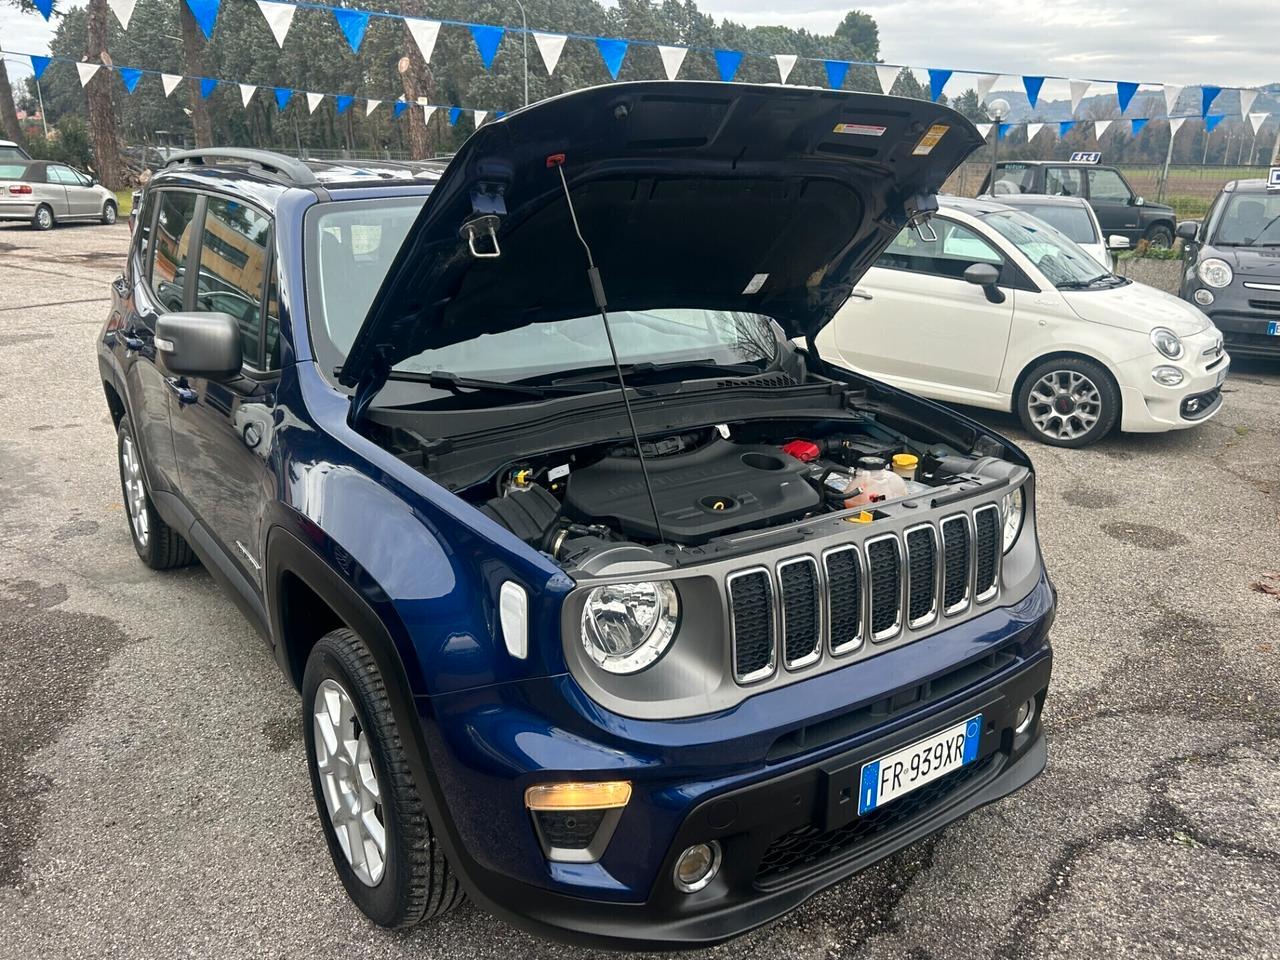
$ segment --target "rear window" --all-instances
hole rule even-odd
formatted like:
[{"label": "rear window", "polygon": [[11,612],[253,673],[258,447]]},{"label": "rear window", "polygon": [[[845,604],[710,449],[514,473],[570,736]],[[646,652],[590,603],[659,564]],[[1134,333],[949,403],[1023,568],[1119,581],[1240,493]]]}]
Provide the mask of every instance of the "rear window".
[{"label": "rear window", "polygon": [[1025,164],[1009,163],[1000,165],[997,170],[996,180],[989,192],[994,195],[1009,194],[1018,194],[1032,191],[1035,173],[1034,168]]},{"label": "rear window", "polygon": [[0,145],[0,160],[21,159],[29,159],[23,151],[15,145],[10,144],[8,145]]},{"label": "rear window", "polygon": [[[7,180],[24,180],[28,164],[24,163],[0,163],[0,179]],[[0,147],[0,152],[4,149]]]},{"label": "rear window", "polygon": [[1092,221],[1087,210],[1082,207],[1056,204],[1036,204],[1018,203],[1017,207],[1046,222],[1075,242],[1082,244],[1093,244],[1098,242],[1098,238],[1094,230]]}]

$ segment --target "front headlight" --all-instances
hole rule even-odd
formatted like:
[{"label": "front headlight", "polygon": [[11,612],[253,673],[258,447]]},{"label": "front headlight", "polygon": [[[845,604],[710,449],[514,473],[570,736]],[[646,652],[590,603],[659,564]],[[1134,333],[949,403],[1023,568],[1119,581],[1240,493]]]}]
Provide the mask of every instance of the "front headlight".
[{"label": "front headlight", "polygon": [[1233,274],[1230,265],[1223,260],[1215,258],[1210,258],[1201,262],[1196,270],[1202,282],[1211,287],[1220,288],[1226,287],[1232,282]]},{"label": "front headlight", "polygon": [[1151,331],[1150,338],[1153,345],[1159,353],[1168,358],[1174,360],[1180,359],[1184,353],[1184,349],[1181,339],[1171,330],[1164,327],[1156,327]]},{"label": "front headlight", "polygon": [[1020,532],[1024,515],[1024,500],[1022,488],[1020,487],[1004,497],[1001,503],[1001,513],[1003,520],[1003,552],[1007,553],[1015,543]]},{"label": "front headlight", "polygon": [[679,617],[679,603],[675,589],[669,581],[610,584],[593,589],[587,598],[582,617],[583,645],[590,659],[603,669],[613,674],[629,674],[637,672],[657,661],[672,643]]}]

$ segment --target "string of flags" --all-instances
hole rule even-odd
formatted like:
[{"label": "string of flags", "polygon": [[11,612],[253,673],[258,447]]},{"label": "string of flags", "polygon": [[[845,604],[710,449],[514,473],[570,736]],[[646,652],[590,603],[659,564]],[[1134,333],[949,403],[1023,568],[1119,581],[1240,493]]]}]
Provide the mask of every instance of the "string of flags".
[{"label": "string of flags", "polygon": [[[185,82],[193,83],[202,99],[208,99],[218,87],[236,87],[243,107],[247,109],[259,90],[273,98],[279,111],[284,111],[296,94],[305,98],[308,114],[313,114],[326,99],[332,99],[337,115],[343,115],[358,102],[363,106],[363,116],[369,117],[386,102],[394,119],[398,119],[411,104],[402,97],[390,101],[344,94],[295,90],[287,87],[267,87],[216,78],[188,76],[134,67],[73,60],[69,58],[0,51],[29,58],[37,81],[53,63],[74,64],[82,87],[87,86],[103,69],[118,73],[127,94],[134,94],[144,77],[157,77],[165,97],[169,97]],[[1003,140],[1015,129],[1024,128],[1028,142],[1045,132],[1054,137],[1064,138],[1073,131],[1092,123],[1095,137],[1099,141],[1108,131],[1125,129],[1115,124],[1127,124],[1131,134],[1136,137],[1152,119],[1166,119],[1174,137],[1188,120],[1202,120],[1207,132],[1212,132],[1225,118],[1225,114],[1189,114],[1156,118],[1146,117],[1090,120],[1086,119],[1045,122],[1026,121],[976,124],[977,129],[985,140],[994,128],[999,139]],[[490,117],[497,119],[505,115],[505,110],[468,108],[430,103],[420,97],[414,105],[421,107],[428,123],[437,111],[442,111],[451,127],[465,114],[470,114],[477,128]],[[1270,116],[1270,112],[1248,112],[1243,119],[1255,137]]]},{"label": "string of flags", "polygon": [[[851,60],[825,59],[657,43],[653,41],[529,30],[549,76],[554,74],[568,40],[593,44],[611,78],[616,80],[631,47],[656,47],[668,80],[676,80],[690,50],[712,55],[721,81],[733,81],[745,57],[773,59],[781,83],[785,84],[799,60],[822,63],[829,87],[840,88],[853,67],[873,69],[881,91],[888,94],[902,70],[912,70],[927,80],[931,98],[936,102],[949,88],[974,88],[983,101],[1003,74],[927,67],[918,71],[908,66]],[[282,48],[299,8],[328,12],[352,51],[358,54],[372,19],[402,20],[425,61],[429,64],[442,27],[468,30],[484,69],[490,70],[506,34],[523,34],[525,29],[455,20],[411,17],[385,11],[362,10],[302,0],[254,0],[278,45]],[[1096,94],[1114,88],[1119,112],[1124,115],[1142,87],[1162,92],[1168,118],[1175,119],[1174,109],[1185,86],[1171,84],[1082,79],[1041,75],[1022,75],[1022,85],[1032,110],[1041,101],[1047,86],[1068,97],[1073,115],[1092,88]],[[1234,89],[1239,95],[1239,118],[1246,121],[1259,92],[1255,89],[1200,85],[1199,116],[1207,121],[1215,101],[1225,90]],[[207,39],[212,37],[223,0],[184,0]],[[127,29],[137,0],[106,0],[123,28]],[[36,8],[47,19],[51,16],[53,0],[34,0]]]}]

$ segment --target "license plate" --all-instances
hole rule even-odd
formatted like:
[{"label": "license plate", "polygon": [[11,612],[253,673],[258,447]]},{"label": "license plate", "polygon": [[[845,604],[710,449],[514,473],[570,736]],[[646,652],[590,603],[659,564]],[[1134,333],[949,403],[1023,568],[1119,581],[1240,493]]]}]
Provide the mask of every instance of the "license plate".
[{"label": "license plate", "polygon": [[1272,336],[1280,336],[1280,322],[1273,321],[1268,322],[1267,331],[1267,335]]},{"label": "license plate", "polygon": [[916,743],[863,765],[860,778],[859,815],[864,815],[943,776],[975,760],[984,720],[980,714]]},{"label": "license plate", "polygon": [[1216,380],[1215,387],[1220,387],[1226,380],[1228,373],[1228,367],[1224,366],[1218,373]]}]

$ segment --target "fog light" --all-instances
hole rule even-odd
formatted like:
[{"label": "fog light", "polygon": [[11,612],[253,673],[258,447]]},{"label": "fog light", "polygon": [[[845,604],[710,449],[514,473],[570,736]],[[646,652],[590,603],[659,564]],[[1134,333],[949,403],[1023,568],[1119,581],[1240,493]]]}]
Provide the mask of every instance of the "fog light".
[{"label": "fog light", "polygon": [[698,843],[686,849],[677,860],[674,873],[674,881],[677,888],[686,893],[694,893],[706,887],[714,878],[721,864],[722,852],[717,840],[707,843]]},{"label": "fog light", "polygon": [[1036,712],[1036,700],[1033,698],[1024,702],[1019,708],[1015,717],[1015,734],[1021,734],[1025,732],[1029,729],[1035,718]]},{"label": "fog light", "polygon": [[1214,295],[1209,289],[1198,289],[1193,295],[1196,303],[1202,305],[1211,305],[1215,299]]},{"label": "fog light", "polygon": [[1172,387],[1177,386],[1182,383],[1184,379],[1184,375],[1182,371],[1174,366],[1162,365],[1154,368],[1152,372],[1152,377],[1155,382],[1159,384]]}]

